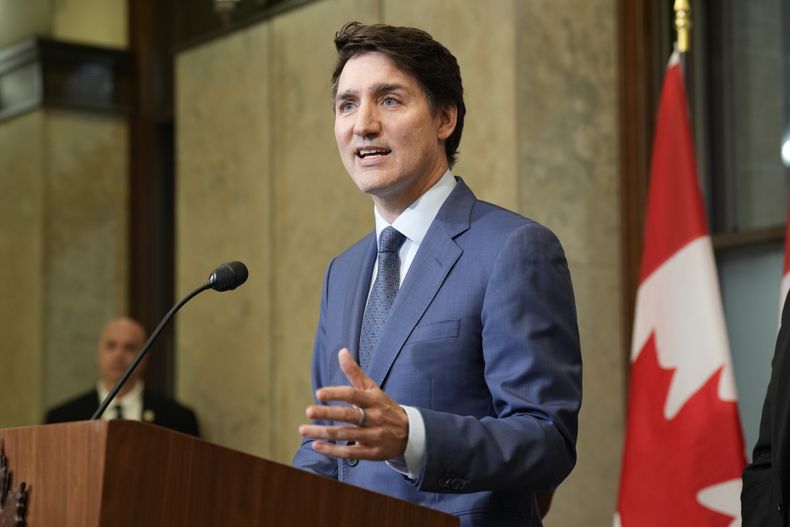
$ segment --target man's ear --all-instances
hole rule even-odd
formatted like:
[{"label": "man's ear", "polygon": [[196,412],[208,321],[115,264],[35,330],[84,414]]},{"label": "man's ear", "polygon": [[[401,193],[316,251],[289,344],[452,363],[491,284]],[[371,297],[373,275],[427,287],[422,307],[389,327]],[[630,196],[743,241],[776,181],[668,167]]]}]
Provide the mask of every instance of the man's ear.
[{"label": "man's ear", "polygon": [[454,132],[457,121],[457,107],[454,105],[446,105],[437,112],[438,125],[437,134],[438,138],[443,141],[447,139]]}]

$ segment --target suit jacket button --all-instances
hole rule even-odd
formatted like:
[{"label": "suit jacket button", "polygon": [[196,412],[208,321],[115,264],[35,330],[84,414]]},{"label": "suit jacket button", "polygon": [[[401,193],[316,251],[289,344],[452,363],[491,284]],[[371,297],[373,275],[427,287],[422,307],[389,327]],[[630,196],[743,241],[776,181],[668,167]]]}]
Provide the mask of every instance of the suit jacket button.
[{"label": "suit jacket button", "polygon": [[356,467],[359,462],[360,461],[356,458],[350,458],[346,460],[346,464],[351,467]]}]

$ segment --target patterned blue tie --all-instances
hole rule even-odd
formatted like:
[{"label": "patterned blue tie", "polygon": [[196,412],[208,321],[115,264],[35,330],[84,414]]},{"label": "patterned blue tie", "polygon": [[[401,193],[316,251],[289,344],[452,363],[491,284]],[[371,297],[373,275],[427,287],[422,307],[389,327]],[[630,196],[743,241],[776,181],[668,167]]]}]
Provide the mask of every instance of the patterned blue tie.
[{"label": "patterned blue tie", "polygon": [[399,290],[399,277],[400,265],[399,250],[405,240],[405,236],[392,227],[387,227],[381,233],[378,246],[378,271],[363,317],[360,336],[359,351],[360,366],[366,371],[371,360],[373,352],[378,342],[381,331],[387,319],[390,309]]}]

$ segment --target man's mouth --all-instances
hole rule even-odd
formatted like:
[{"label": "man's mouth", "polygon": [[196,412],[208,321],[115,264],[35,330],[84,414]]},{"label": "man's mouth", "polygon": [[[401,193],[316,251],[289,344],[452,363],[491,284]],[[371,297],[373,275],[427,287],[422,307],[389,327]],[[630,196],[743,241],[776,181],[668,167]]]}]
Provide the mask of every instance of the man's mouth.
[{"label": "man's mouth", "polygon": [[357,157],[362,159],[375,156],[385,156],[389,154],[391,150],[381,147],[363,147],[355,149],[355,153]]}]

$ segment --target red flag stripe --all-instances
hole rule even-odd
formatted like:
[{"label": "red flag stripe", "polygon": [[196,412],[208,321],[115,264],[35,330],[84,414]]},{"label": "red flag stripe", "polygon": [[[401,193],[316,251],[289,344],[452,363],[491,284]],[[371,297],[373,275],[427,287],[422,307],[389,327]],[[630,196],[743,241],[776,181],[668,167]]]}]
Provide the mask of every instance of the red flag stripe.
[{"label": "red flag stripe", "polygon": [[625,445],[615,525],[626,527],[662,527],[668,525],[690,525],[706,527],[726,527],[739,522],[740,475],[746,459],[735,398],[735,388],[714,258],[706,223],[698,177],[682,73],[675,54],[667,67],[658,113],[651,170],[640,286],[637,295]]},{"label": "red flag stripe", "polygon": [[661,174],[661,177],[651,177],[645,229],[645,239],[651,242],[644,245],[640,283],[681,248],[695,239],[708,233],[697,172],[683,79],[679,64],[676,60],[667,70],[661,96],[654,143],[651,174]]}]

